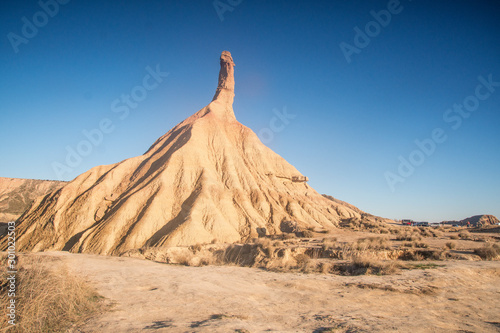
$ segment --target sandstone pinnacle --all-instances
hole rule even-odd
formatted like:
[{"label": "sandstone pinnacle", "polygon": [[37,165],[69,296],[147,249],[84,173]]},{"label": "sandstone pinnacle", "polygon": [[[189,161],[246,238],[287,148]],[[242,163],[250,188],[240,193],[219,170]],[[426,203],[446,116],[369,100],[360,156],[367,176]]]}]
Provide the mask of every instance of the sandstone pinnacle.
[{"label": "sandstone pinnacle", "polygon": [[[326,199],[307,184],[308,179],[284,159],[262,143],[254,131],[235,120],[232,106],[234,95],[234,63],[230,53],[224,50],[220,58],[220,70],[217,90],[213,99],[210,103],[174,127],[159,139],[142,155],[109,165],[97,166],[82,174],[61,188],[37,199],[16,223],[17,245],[21,251],[65,250],[75,252],[106,254],[121,254],[129,250],[153,247],[188,246],[200,243],[229,243],[245,241],[263,234],[272,235],[288,232],[290,224],[300,228],[335,229],[344,218],[362,218],[363,212],[345,202]],[[7,249],[8,241],[0,238],[0,249]]]},{"label": "sandstone pinnacle", "polygon": [[222,104],[225,109],[225,113],[234,116],[232,108],[234,97],[234,87],[235,83],[234,76],[234,67],[235,65],[230,52],[228,51],[223,51],[220,58],[220,69],[218,82],[218,86],[214,96],[212,102],[216,102]]}]

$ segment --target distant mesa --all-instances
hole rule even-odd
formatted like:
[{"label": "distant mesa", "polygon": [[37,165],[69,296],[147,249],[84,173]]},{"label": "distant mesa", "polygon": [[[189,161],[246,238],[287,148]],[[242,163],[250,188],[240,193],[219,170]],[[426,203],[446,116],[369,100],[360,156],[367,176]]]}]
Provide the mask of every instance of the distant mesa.
[{"label": "distant mesa", "polygon": [[[285,160],[262,143],[253,131],[236,120],[233,109],[234,91],[234,62],[230,53],[224,50],[220,58],[220,69],[217,88],[213,100],[206,106],[177,125],[160,138],[142,155],[115,164],[94,167],[63,186],[57,186],[50,193],[38,198],[18,220],[17,226],[19,250],[26,251],[59,250],[103,254],[120,254],[128,250],[148,247],[187,246],[199,243],[222,242],[239,242],[264,234],[281,234],[288,221],[295,226],[305,228],[335,229],[343,219],[354,218],[363,219],[366,214],[355,207],[337,199],[323,197],[308,185],[308,178]],[[0,246],[5,249],[7,240],[1,239]]]},{"label": "distant mesa", "polygon": [[459,221],[446,221],[443,223],[448,224],[455,224],[463,226],[469,225],[474,227],[481,226],[495,225],[500,223],[500,221],[495,216],[491,215],[485,215],[487,214],[483,215],[477,215],[470,217],[464,219]]}]

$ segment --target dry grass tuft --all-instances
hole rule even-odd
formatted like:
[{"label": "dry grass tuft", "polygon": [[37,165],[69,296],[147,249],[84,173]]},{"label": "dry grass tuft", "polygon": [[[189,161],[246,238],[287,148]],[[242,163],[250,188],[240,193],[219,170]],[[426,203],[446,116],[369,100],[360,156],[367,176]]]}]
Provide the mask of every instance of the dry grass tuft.
[{"label": "dry grass tuft", "polygon": [[346,228],[351,229],[355,231],[368,231],[374,233],[381,233],[386,234],[395,232],[384,222],[378,218],[364,214],[363,213],[362,220],[356,217],[344,219],[338,225],[342,228]]},{"label": "dry grass tuft", "polygon": [[404,251],[398,259],[411,261],[432,260],[442,260],[446,258],[446,254],[443,250],[435,249],[409,249]]},{"label": "dry grass tuft", "polygon": [[412,241],[414,242],[408,242],[401,244],[405,247],[416,248],[428,248],[429,246],[429,244],[422,242]]},{"label": "dry grass tuft", "polygon": [[463,231],[460,231],[458,235],[461,239],[465,240],[469,240],[473,239],[472,235],[466,230],[461,230]]},{"label": "dry grass tuft", "polygon": [[492,260],[499,256],[500,254],[500,246],[497,244],[492,245],[488,244],[484,246],[485,247],[475,249],[474,252],[477,255],[481,257],[481,259],[486,260]]},{"label": "dry grass tuft", "polygon": [[272,258],[273,254],[274,254],[275,248],[272,241],[270,239],[266,238],[258,238],[255,242],[256,245],[265,252],[266,256],[267,256],[270,258]]},{"label": "dry grass tuft", "polygon": [[314,232],[310,230],[301,230],[303,231],[299,232],[298,236],[304,238],[310,238],[314,237]]},{"label": "dry grass tuft", "polygon": [[456,243],[454,242],[448,242],[444,245],[449,249],[453,249],[456,248]]},{"label": "dry grass tuft", "polygon": [[310,260],[310,257],[308,255],[304,254],[298,254],[295,258],[298,267],[302,267],[308,264]]},{"label": "dry grass tuft", "polygon": [[336,246],[337,238],[324,238],[322,241],[322,247],[323,251],[328,251],[326,250],[334,249]]},{"label": "dry grass tuft", "polygon": [[397,272],[400,267],[396,262],[392,261],[383,262],[372,258],[367,257],[363,256],[356,256],[349,262],[335,265],[335,269],[339,274],[344,275],[364,275],[368,274],[383,275],[393,274]]},{"label": "dry grass tuft", "polygon": [[358,239],[356,243],[356,249],[360,251],[369,250],[381,250],[390,249],[390,244],[387,238],[383,237],[370,237],[368,238]]},{"label": "dry grass tuft", "polygon": [[[103,306],[102,299],[86,282],[62,269],[55,271],[47,268],[47,258],[22,256],[18,267],[16,293],[16,324],[13,328],[8,322],[8,318],[4,312],[0,319],[1,327],[11,327],[7,332],[29,332],[33,333],[44,332],[62,332],[86,319],[102,310]],[[5,259],[2,258],[3,269],[1,273],[2,289],[0,293],[0,306],[3,313],[7,308],[10,298],[5,287],[7,275]]]}]

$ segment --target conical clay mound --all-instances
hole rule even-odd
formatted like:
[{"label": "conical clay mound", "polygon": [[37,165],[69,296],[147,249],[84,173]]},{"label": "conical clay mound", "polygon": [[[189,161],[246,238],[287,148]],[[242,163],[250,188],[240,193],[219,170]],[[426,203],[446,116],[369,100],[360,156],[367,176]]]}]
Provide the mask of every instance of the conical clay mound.
[{"label": "conical clay mound", "polygon": [[342,218],[359,217],[362,212],[350,205],[324,198],[308,185],[304,176],[294,167],[262,143],[254,132],[237,121],[232,107],[234,96],[234,63],[230,53],[224,50],[220,60],[221,67],[218,87],[211,103],[176,126],[154,143],[145,154],[116,164],[96,167],[82,174],[62,188],[38,200],[17,222],[19,250],[37,251],[50,249],[103,254],[118,254],[128,250],[148,246],[155,247],[185,245],[213,242],[238,242],[262,233],[279,234],[292,222],[302,227],[335,228]]}]

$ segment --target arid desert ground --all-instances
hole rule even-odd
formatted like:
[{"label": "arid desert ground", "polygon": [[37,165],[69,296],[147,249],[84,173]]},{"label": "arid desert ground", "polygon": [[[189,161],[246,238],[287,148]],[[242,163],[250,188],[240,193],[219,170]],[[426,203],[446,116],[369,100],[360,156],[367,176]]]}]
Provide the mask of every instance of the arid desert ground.
[{"label": "arid desert ground", "polygon": [[500,328],[500,316],[498,309],[500,294],[500,261],[455,261],[439,262],[437,268],[404,270],[389,276],[366,275],[358,276],[271,272],[260,269],[231,266],[216,266],[194,267],[170,265],[137,259],[57,252],[48,252],[33,255],[56,258],[50,265],[66,265],[70,271],[87,279],[111,305],[111,309],[88,320],[86,324],[73,330],[77,332],[305,332],[498,332]]}]

